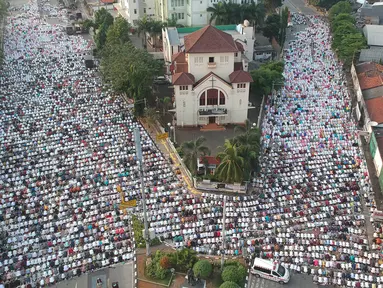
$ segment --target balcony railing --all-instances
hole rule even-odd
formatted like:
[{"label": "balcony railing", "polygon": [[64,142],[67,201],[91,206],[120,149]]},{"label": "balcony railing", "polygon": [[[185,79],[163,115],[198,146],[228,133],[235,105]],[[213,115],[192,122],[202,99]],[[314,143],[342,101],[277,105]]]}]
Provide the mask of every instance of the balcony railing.
[{"label": "balcony railing", "polygon": [[203,109],[199,109],[199,115],[203,116],[214,115],[223,115],[227,114],[227,109],[225,108],[217,108],[207,109],[201,108]]},{"label": "balcony railing", "polygon": [[208,62],[208,68],[215,68],[216,66],[216,62]]}]

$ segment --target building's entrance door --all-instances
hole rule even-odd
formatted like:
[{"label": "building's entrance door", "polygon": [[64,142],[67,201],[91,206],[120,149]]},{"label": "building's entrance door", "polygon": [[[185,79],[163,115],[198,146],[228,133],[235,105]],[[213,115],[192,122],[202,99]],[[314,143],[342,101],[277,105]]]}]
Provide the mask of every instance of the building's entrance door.
[{"label": "building's entrance door", "polygon": [[217,117],[209,117],[209,124],[216,123],[215,118]]}]

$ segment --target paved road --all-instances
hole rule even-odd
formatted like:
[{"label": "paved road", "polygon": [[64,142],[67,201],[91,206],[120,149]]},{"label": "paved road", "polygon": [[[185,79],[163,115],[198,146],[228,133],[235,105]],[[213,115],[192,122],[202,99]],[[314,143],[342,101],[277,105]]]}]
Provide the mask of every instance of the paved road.
[{"label": "paved road", "polygon": [[248,283],[247,288],[295,288],[299,287],[306,288],[315,288],[322,287],[320,288],[328,287],[332,287],[330,286],[319,286],[313,283],[312,278],[312,276],[304,274],[293,274],[288,284],[283,285],[273,281],[262,278],[257,278],[250,274]]},{"label": "paved road", "polygon": [[285,0],[283,4],[283,6],[287,6],[291,12],[302,13],[306,15],[315,15],[319,14],[316,10],[310,7],[305,4],[305,0]]},{"label": "paved road", "polygon": [[54,287],[59,288],[96,288],[96,282],[99,277],[102,280],[103,284],[102,288],[112,287],[111,286],[113,282],[118,282],[120,288],[134,288],[134,269],[133,262],[128,262],[128,263],[114,267],[103,269],[92,273],[86,274],[71,280],[60,282]]}]

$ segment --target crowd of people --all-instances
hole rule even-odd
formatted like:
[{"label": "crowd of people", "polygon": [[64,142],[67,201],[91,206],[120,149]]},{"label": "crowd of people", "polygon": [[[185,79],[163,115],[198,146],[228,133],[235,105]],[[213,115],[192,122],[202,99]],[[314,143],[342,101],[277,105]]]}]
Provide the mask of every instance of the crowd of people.
[{"label": "crowd of people", "polygon": [[[42,287],[101,268],[132,259],[134,251],[129,216],[119,209],[120,190],[126,199],[137,199],[139,203],[135,212],[140,213],[140,181],[133,131],[135,127],[140,127],[144,162],[144,182],[149,224],[161,240],[170,242],[177,248],[187,247],[206,254],[249,255],[277,259],[294,271],[312,274],[315,281],[354,287],[372,287],[383,282],[380,276],[382,261],[378,240],[372,247],[367,239],[362,197],[374,209],[366,166],[358,146],[355,125],[350,117],[349,98],[338,64],[331,51],[328,27],[317,17],[308,17],[308,30],[300,32],[285,52],[285,87],[267,103],[263,131],[262,173],[256,182],[261,190],[261,195],[226,197],[226,220],[223,224],[224,196],[204,194],[198,197],[190,193],[147,133],[127,110],[124,103],[103,86],[95,68],[86,69],[83,58],[91,53],[91,43],[78,36],[67,36],[59,25],[51,25],[39,14],[46,9],[52,15],[64,17],[65,13],[50,5],[42,9],[35,0],[31,0],[18,15],[9,17],[5,35],[5,62],[0,77],[1,102],[0,117],[1,160],[0,179],[0,242],[0,273],[2,281],[25,287]],[[222,250],[222,230],[224,224],[226,228],[226,246]],[[313,42],[318,43],[317,49],[308,49]],[[375,226],[377,233],[382,233],[381,226]]]}]

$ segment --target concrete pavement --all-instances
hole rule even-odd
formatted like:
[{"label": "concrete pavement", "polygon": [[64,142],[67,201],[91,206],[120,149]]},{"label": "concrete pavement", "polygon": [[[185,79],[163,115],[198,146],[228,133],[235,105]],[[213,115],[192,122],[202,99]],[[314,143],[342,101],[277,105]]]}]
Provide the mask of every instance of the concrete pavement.
[{"label": "concrete pavement", "polygon": [[[247,288],[295,288],[299,287],[310,288],[316,288],[320,287],[312,282],[312,276],[304,274],[293,274],[290,279],[289,283],[283,285],[273,281],[263,278],[256,278],[254,275],[250,274],[248,283]],[[321,286],[320,285],[321,288],[325,287],[327,286]],[[328,286],[326,287],[331,287],[333,286]]]},{"label": "concrete pavement", "polygon": [[305,0],[286,0],[282,3],[284,7],[288,7],[291,12],[297,13],[301,13],[307,15],[319,15],[319,13],[313,7],[306,4]]}]

